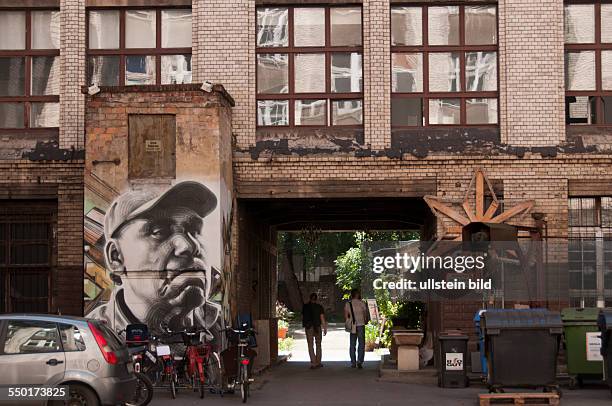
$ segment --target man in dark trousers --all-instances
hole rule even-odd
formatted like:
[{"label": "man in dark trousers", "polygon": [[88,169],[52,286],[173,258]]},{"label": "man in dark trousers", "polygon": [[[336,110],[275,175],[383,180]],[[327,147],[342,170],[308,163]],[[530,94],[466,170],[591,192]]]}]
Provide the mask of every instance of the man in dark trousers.
[{"label": "man in dark trousers", "polygon": [[[309,302],[304,304],[302,313],[303,317],[303,326],[305,329],[309,354],[311,363],[310,368],[314,369],[322,367],[321,361],[322,357],[322,349],[321,345],[322,335],[326,335],[327,331],[327,323],[326,321],[323,307],[316,302],[318,298],[316,293],[311,293]],[[316,351],[315,353],[314,341],[316,341]]]}]

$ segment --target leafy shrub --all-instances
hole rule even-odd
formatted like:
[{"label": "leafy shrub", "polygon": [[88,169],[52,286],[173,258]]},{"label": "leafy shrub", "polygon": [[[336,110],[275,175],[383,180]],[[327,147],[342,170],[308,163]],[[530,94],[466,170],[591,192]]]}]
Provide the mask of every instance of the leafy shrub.
[{"label": "leafy shrub", "polygon": [[292,337],[288,337],[284,339],[278,339],[278,350],[284,352],[288,352],[292,350],[295,344],[294,340]]},{"label": "leafy shrub", "polygon": [[289,328],[289,324],[286,320],[280,319],[278,321],[278,329],[287,329]]}]

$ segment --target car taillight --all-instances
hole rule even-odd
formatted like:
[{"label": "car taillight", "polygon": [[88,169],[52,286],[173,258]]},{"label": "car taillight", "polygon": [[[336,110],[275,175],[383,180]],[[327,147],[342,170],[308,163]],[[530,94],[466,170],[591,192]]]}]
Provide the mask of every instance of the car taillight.
[{"label": "car taillight", "polygon": [[242,366],[243,365],[249,365],[249,361],[250,362],[248,358],[245,358],[241,359]]},{"label": "car taillight", "polygon": [[104,337],[102,333],[99,329],[95,327],[95,325],[90,322],[88,324],[91,331],[107,363],[112,364],[117,364],[118,360],[116,355],[109,346],[107,341]]}]

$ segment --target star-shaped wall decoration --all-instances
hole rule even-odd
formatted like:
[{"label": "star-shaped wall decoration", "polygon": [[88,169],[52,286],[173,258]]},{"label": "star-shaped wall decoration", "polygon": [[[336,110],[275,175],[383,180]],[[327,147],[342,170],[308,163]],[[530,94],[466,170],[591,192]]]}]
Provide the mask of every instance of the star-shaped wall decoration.
[{"label": "star-shaped wall decoration", "polygon": [[[511,220],[516,221],[522,219],[525,215],[531,211],[535,204],[535,200],[525,200],[499,213],[498,212],[500,205],[492,186],[485,174],[483,170],[479,168],[475,172],[465,193],[464,198],[460,203],[463,213],[453,206],[458,202],[444,202],[440,197],[428,195],[423,198],[438,219],[448,218],[459,224],[459,226],[448,229],[442,224],[445,230],[438,239],[442,239],[461,240],[461,227],[474,222],[497,223],[505,223]],[[470,201],[470,192],[474,197],[475,207],[472,207]],[[491,198],[490,204],[486,208],[485,203],[487,195]]]}]

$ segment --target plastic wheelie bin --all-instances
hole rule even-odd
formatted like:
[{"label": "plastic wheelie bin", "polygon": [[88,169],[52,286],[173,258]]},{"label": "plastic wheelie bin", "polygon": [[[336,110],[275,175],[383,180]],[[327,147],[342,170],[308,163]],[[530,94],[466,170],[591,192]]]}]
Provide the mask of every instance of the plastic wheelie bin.
[{"label": "plastic wheelie bin", "polygon": [[570,388],[574,388],[577,384],[582,386],[582,380],[585,378],[602,380],[603,370],[603,359],[600,351],[601,345],[600,333],[597,322],[600,309],[594,308],[567,308],[561,311],[561,316],[564,327],[564,334],[566,346],[567,364],[568,373],[570,376]]},{"label": "plastic wheelie bin", "polygon": [[559,345],[563,324],[559,313],[550,311],[546,309],[499,309],[489,310],[482,314],[481,323],[485,336],[485,349],[488,365],[487,381],[491,392],[503,391],[503,387],[524,387],[535,388],[542,387],[546,391],[560,392],[556,379],[557,359]]},{"label": "plastic wheelie bin", "polygon": [[480,357],[481,369],[483,375],[486,376],[488,371],[487,370],[487,362],[485,352],[485,335],[483,330],[481,326],[481,320],[482,314],[487,310],[483,309],[475,313],[474,321],[478,338],[478,348],[480,353]]},{"label": "plastic wheelie bin", "polygon": [[604,309],[606,310],[601,310],[598,319],[598,324],[601,334],[601,340],[602,344],[601,349],[601,353],[603,357],[606,377],[612,393],[612,309]]},{"label": "plastic wheelie bin", "polygon": [[467,375],[466,362],[468,358],[468,343],[469,337],[460,331],[447,331],[439,335],[438,355],[439,359],[438,364],[439,368],[438,375],[438,383],[440,387],[449,388],[462,388],[467,387],[469,383]]}]

